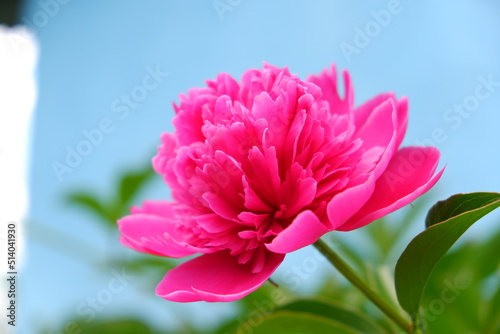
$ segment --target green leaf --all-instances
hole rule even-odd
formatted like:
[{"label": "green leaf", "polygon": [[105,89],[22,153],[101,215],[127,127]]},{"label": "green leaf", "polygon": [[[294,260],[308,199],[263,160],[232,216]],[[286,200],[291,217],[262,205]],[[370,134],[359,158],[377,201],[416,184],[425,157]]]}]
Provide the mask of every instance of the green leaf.
[{"label": "green leaf", "polygon": [[143,185],[155,174],[152,168],[148,164],[148,167],[142,170],[136,171],[131,172],[124,175],[121,179],[119,183],[118,194],[118,200],[121,205],[128,205],[129,203],[138,192]]},{"label": "green leaf", "polygon": [[488,310],[486,318],[484,322],[487,326],[487,330],[484,330],[484,333],[493,333],[497,334],[500,333],[500,288],[497,287],[496,293],[492,297],[488,304],[487,303]]},{"label": "green leaf", "polygon": [[74,204],[90,211],[97,215],[100,218],[105,220],[108,219],[108,213],[105,207],[96,196],[87,192],[74,192],[67,195],[67,203]]},{"label": "green leaf", "polygon": [[415,237],[406,248],[397,262],[395,273],[395,281],[397,296],[401,306],[415,319],[418,311],[423,290],[433,268],[441,258],[470,226],[487,214],[500,206],[500,193],[471,193],[455,195],[446,200],[437,202],[430,210],[426,219],[427,229]]},{"label": "green leaf", "polygon": [[471,211],[485,207],[494,202],[498,201],[500,198],[500,193],[480,192],[475,193],[459,194],[452,196],[446,200],[437,202],[429,211],[426,220],[426,226],[427,228],[433,225],[437,224],[466,212]]},{"label": "green leaf", "polygon": [[[64,327],[56,333],[69,333],[92,334],[134,334],[138,333],[145,334],[160,334],[157,330],[152,329],[149,325],[138,319],[126,319],[116,318],[118,319],[104,320],[97,320],[90,322],[79,319],[74,319],[64,323]],[[47,333],[54,333],[51,331]]]},{"label": "green leaf", "polygon": [[100,323],[90,324],[84,324],[81,329],[82,329],[82,333],[103,334],[134,334],[138,333],[145,334],[153,334],[157,332],[152,329],[146,324],[141,321],[137,320],[124,319],[122,320],[113,320]]},{"label": "green leaf", "polygon": [[91,212],[99,218],[96,222],[103,223],[109,227],[116,229],[116,220],[123,215],[124,209],[120,207],[110,205],[98,199],[98,197],[88,192],[82,191],[79,191],[68,194],[66,199],[68,203],[76,205],[82,208]]},{"label": "green leaf", "polygon": [[248,322],[239,327],[236,333],[271,334],[308,334],[325,333],[348,334],[359,334],[362,333],[346,326],[336,321],[322,317],[299,312],[285,311],[278,311],[269,316],[265,317],[258,313],[248,319]]},{"label": "green leaf", "polygon": [[[171,269],[175,268],[176,264],[171,258],[159,257],[151,255],[141,255],[131,259],[119,260],[115,262],[115,267],[122,267],[132,272],[138,273],[145,272],[149,270],[154,270],[159,272],[163,277],[166,272]],[[106,262],[105,265],[109,266],[109,262]],[[157,279],[154,276],[153,279]]]},{"label": "green leaf", "polygon": [[379,327],[379,325],[363,314],[334,303],[315,300],[298,300],[282,307],[278,310],[281,310],[308,313],[312,315],[319,316],[341,323],[362,333],[382,334],[385,331]]},{"label": "green leaf", "polygon": [[497,271],[500,265],[500,260],[498,256],[500,253],[500,234],[498,232],[490,236],[489,240],[481,244],[481,249],[480,253],[474,256],[474,261],[475,267],[479,273],[480,277],[485,277],[489,276]]}]

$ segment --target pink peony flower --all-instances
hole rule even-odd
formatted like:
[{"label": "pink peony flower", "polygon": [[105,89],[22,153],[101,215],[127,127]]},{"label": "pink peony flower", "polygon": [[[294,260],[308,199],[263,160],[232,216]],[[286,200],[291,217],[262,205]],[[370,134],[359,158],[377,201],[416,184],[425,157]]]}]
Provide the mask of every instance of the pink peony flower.
[{"label": "pink peony flower", "polygon": [[337,76],[335,66],[303,81],[288,71],[265,64],[262,70],[253,69],[244,73],[240,83],[224,72],[206,83],[208,87],[190,89],[187,95],[180,95],[180,105],[173,105],[177,114],[173,120],[176,130],[174,134],[165,133],[152,165],[172,190],[173,201],[148,201],[118,222],[123,244],[138,251],[175,258],[202,254],[169,271],[156,288],[156,293],[166,299],[179,302],[208,301],[232,301],[243,297],[261,286],[282,262],[286,254],[311,244],[331,230],[347,231],[359,228],[409,203],[432,187],[442,174],[442,170],[434,175],[439,159],[439,151],[432,147],[411,147],[399,148],[406,130],[408,103],[406,98],[396,99],[393,93],[380,94],[358,107],[354,107],[354,93],[348,73],[343,71],[345,98],[340,98],[337,89]]}]

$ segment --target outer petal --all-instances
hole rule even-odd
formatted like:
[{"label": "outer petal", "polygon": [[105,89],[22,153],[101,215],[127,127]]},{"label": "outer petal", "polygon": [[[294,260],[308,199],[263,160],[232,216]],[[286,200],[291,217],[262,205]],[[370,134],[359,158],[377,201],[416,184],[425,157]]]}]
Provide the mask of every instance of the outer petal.
[{"label": "outer petal", "polygon": [[179,228],[181,226],[174,216],[172,208],[169,202],[159,201],[150,201],[144,203],[143,208],[132,208],[132,214],[123,218],[118,221],[119,229],[122,235],[120,239],[123,245],[142,252],[172,257],[182,257],[192,255],[198,253],[205,253],[215,251],[214,249],[207,249],[195,247],[187,243],[192,236],[187,230]]},{"label": "outer petal", "polygon": [[266,246],[270,251],[283,254],[292,252],[315,242],[324,234],[328,232],[329,230],[318,218],[312,211],[307,210],[300,213],[289,226],[277,235],[270,244],[266,244]]},{"label": "outer petal", "polygon": [[196,301],[219,302],[227,302],[239,299],[249,294],[261,286],[270,276],[284,259],[284,255],[268,252],[265,265],[259,273],[253,274],[251,265],[247,264],[243,265],[238,263],[237,257],[230,255],[228,251],[221,251],[214,253],[201,256],[186,262],[169,271],[156,288],[156,294],[165,299],[178,302],[192,302]]},{"label": "outer petal", "polygon": [[162,217],[173,217],[173,212],[172,203],[167,201],[161,200],[149,200],[143,202],[142,207],[138,206],[131,207],[131,213],[135,215],[136,214],[145,214],[157,216]]},{"label": "outer petal", "polygon": [[406,133],[408,122],[408,98],[404,95],[397,103],[397,110],[398,126],[397,135],[396,148],[399,148],[403,140]]},{"label": "outer petal", "polygon": [[179,235],[179,231],[174,231],[175,227],[175,222],[164,218],[149,215],[139,214],[124,217],[118,221],[120,232],[123,234],[120,240],[122,244],[135,250],[156,255],[172,257],[183,257],[203,252],[207,252],[207,250],[191,246],[184,240],[177,240],[173,238],[171,234],[175,234]]},{"label": "outer petal", "polygon": [[217,96],[215,91],[208,87],[203,88],[193,88],[189,90],[187,96],[183,94],[179,95],[180,101],[180,105],[178,106],[174,105],[174,109],[177,115],[171,120],[176,130],[176,136],[180,146],[186,146],[191,144],[194,142],[203,142],[205,139],[201,130],[203,124],[202,113],[202,109],[205,107],[209,107],[213,109]]},{"label": "outer petal", "polygon": [[177,140],[174,134],[168,133],[163,133],[161,136],[162,145],[159,146],[157,155],[153,158],[152,162],[154,170],[159,174],[162,175],[164,174],[169,158],[170,159],[174,156],[177,144]]},{"label": "outer petal", "polygon": [[320,87],[323,94],[321,99],[329,102],[331,112],[342,114],[349,114],[354,103],[354,92],[349,74],[346,70],[342,71],[345,95],[344,98],[340,98],[338,91],[336,66],[332,64],[330,71],[326,70],[322,71],[318,76],[314,75],[310,76],[306,81],[314,84]]},{"label": "outer petal", "polygon": [[359,228],[408,204],[416,198],[426,192],[437,182],[444,170],[440,171],[433,177],[439,161],[439,151],[433,147],[407,147],[398,151],[391,161],[388,167],[378,180],[377,179],[375,190],[369,201],[350,219],[345,224],[338,228],[338,230],[347,231]]},{"label": "outer petal", "polygon": [[[392,99],[388,99],[373,110],[366,120],[366,121],[358,130],[356,135],[363,140],[363,146],[368,153],[372,158],[377,158],[372,162],[376,165],[373,169],[376,179],[380,176],[387,166],[396,149],[397,121],[396,101]],[[373,155],[372,149],[378,148],[379,154]]]},{"label": "outer petal", "polygon": [[364,177],[357,185],[353,186],[334,196],[327,206],[327,213],[331,225],[329,230],[334,230],[341,226],[359,210],[363,207],[373,193],[375,188],[375,177],[372,173]]},{"label": "outer petal", "polygon": [[[357,129],[361,128],[366,122],[373,110],[384,102],[390,99],[395,99],[395,95],[391,92],[387,93],[380,94],[367,101],[355,109],[354,114],[355,125]],[[397,131],[396,148],[398,148],[402,142],[406,132],[408,121],[408,98],[404,96],[397,101]]]},{"label": "outer petal", "polygon": [[384,102],[395,97],[393,93],[383,93],[375,96],[361,105],[357,107],[354,111],[354,122],[356,129],[361,128],[366,122],[368,118],[375,108],[376,108]]}]

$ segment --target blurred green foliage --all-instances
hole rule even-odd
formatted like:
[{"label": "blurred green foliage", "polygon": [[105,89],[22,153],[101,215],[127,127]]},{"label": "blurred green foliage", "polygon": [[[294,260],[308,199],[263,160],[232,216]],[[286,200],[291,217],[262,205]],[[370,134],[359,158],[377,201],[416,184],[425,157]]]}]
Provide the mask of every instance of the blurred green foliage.
[{"label": "blurred green foliage", "polygon": [[149,164],[141,169],[126,172],[119,178],[115,187],[116,191],[107,198],[101,198],[99,195],[89,191],[77,191],[69,193],[66,199],[68,203],[78,206],[93,213],[98,218],[98,222],[104,222],[109,227],[116,230],[116,221],[128,213],[134,200],[140,192],[148,183],[156,175]]},{"label": "blurred green foliage", "polygon": [[[161,332],[155,330],[140,320],[129,319],[125,318],[126,319],[97,320],[89,323],[82,319],[73,319],[65,324],[64,328],[60,329],[57,333],[72,334],[82,333],[83,334],[132,334],[160,334]],[[52,331],[43,331],[42,334],[52,334]]]},{"label": "blurred green foliage", "polygon": [[[201,334],[334,333],[403,333],[346,280],[331,276],[325,278],[316,290],[306,296],[294,294],[278,281],[279,287],[267,283],[255,292],[234,303],[235,315],[231,318],[221,322],[218,327],[204,330],[196,329],[189,323],[189,319],[180,319],[176,330],[156,328],[144,320],[124,318],[102,318],[86,323],[79,319],[63,319],[59,327],[40,331],[40,333],[72,333],[64,330],[70,324],[77,324],[75,333],[110,334],[118,333],[125,334]],[[427,333],[500,334],[500,230],[481,240],[467,240],[459,243],[439,261],[429,278],[421,304],[421,319],[425,322],[422,331]],[[363,240],[363,246],[359,247],[341,233],[329,233],[324,239],[350,263],[365,281],[396,309],[403,313],[397,301],[393,280],[395,261],[406,245],[400,241],[410,238],[407,234],[410,223],[424,227],[424,222],[416,220],[428,205],[423,198],[404,210],[406,214],[396,221],[389,216],[354,232],[357,240]],[[67,202],[92,213],[104,230],[114,231],[111,236],[117,240],[116,220],[127,213],[137,196],[153,178],[154,172],[149,166],[123,174],[114,186],[115,192],[105,198],[91,192],[74,192],[67,195]],[[128,256],[118,257],[115,262],[140,276],[150,276],[156,280],[177,263],[173,260],[147,255],[138,254],[132,258]]]}]

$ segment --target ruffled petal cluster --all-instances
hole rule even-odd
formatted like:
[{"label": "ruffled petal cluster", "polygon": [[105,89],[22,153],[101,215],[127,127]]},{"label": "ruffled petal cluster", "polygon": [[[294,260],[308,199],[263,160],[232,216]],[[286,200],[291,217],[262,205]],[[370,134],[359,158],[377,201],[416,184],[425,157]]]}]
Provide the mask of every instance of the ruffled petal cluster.
[{"label": "ruffled petal cluster", "polygon": [[261,286],[282,262],[286,254],[311,244],[330,230],[347,231],[359,228],[409,203],[428,190],[437,182],[443,171],[436,172],[440,152],[434,147],[400,147],[406,130],[408,117],[408,102],[405,97],[398,99],[391,93],[380,94],[358,107],[354,107],[354,92],[348,72],[343,72],[344,97],[339,96],[335,66],[303,81],[288,71],[266,64],[261,70],[253,69],[243,73],[240,83],[224,72],[201,88],[193,88],[180,97],[180,105],[174,105],[176,115],[173,121],[175,133],[165,133],[152,165],[172,190],[172,201],[148,201],[119,221],[122,243],[138,251],[175,258],[202,254],[169,271],[155,290],[158,295],[169,300],[181,302],[204,301],[231,301],[241,298]]}]

